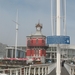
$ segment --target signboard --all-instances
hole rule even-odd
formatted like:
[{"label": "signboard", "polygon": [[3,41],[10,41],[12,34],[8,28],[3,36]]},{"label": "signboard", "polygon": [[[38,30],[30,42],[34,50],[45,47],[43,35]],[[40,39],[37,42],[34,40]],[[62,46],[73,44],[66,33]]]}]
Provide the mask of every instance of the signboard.
[{"label": "signboard", "polygon": [[47,36],[47,44],[70,44],[70,37],[68,36]]}]

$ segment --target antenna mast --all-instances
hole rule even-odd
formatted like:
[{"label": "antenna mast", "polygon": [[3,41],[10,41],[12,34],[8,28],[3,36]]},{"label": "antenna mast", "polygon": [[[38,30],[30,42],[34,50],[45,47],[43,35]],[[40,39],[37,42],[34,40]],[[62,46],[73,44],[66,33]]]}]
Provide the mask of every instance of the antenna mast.
[{"label": "antenna mast", "polygon": [[53,12],[52,8],[53,9],[52,5],[53,7],[52,2],[53,4],[52,0],[51,1],[51,25],[52,29],[51,27],[52,31],[52,37],[54,35],[54,31],[53,22],[53,15],[52,12],[53,14],[52,10]]},{"label": "antenna mast", "polygon": [[16,55],[17,47],[17,43],[18,31],[18,24],[19,26],[18,21],[18,8],[17,10],[16,20],[15,24],[16,22],[16,36],[15,47],[15,57],[16,59]]},{"label": "antenna mast", "polygon": [[66,29],[66,0],[64,0],[64,35],[66,35],[67,34]]}]

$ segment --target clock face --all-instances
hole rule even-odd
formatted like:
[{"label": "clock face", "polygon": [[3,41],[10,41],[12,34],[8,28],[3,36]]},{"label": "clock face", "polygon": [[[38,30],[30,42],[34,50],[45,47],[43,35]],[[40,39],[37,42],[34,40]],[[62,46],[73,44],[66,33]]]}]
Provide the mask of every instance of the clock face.
[{"label": "clock face", "polygon": [[40,27],[37,27],[37,30],[40,30]]}]

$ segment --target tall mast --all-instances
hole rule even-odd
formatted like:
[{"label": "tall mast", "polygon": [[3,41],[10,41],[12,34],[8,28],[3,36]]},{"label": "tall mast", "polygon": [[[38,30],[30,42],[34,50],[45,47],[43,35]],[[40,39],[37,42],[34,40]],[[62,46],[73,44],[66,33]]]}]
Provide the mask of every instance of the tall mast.
[{"label": "tall mast", "polygon": [[[56,0],[56,16],[57,20],[56,18],[57,31],[56,35],[59,36],[60,36],[60,0]],[[60,75],[61,71],[60,64],[60,48],[58,43],[57,48],[57,66],[56,71],[56,75]]]},{"label": "tall mast", "polygon": [[53,9],[52,11],[53,7],[52,6],[53,6],[52,2],[53,4],[52,0],[51,0],[51,25],[52,33],[52,37],[54,35],[54,31],[53,22],[53,13],[52,15],[53,11],[52,13]]},{"label": "tall mast", "polygon": [[57,8],[56,12],[57,11],[56,15],[57,19],[56,21],[58,22],[56,22],[57,28],[57,36],[60,36],[60,0],[57,0],[56,4],[57,2],[56,6],[57,4],[57,6],[56,10]]},{"label": "tall mast", "polygon": [[16,22],[16,36],[15,47],[15,57],[16,59],[16,55],[17,47],[17,43],[18,31],[18,8],[17,11],[16,20],[15,24]]},{"label": "tall mast", "polygon": [[66,0],[64,0],[64,35],[66,35],[67,34],[66,29]]}]

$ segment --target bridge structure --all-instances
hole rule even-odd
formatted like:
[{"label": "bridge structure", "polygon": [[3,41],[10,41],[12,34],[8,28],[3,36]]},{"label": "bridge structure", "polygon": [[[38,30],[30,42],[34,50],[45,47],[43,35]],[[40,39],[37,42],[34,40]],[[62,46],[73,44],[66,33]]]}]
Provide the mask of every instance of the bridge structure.
[{"label": "bridge structure", "polygon": [[[56,63],[51,64],[53,63],[49,64],[38,64],[25,66],[21,66],[17,68],[11,68],[11,67],[7,69],[0,69],[0,73],[2,74],[13,75],[46,75],[50,74],[51,71],[55,68],[56,64]],[[8,64],[8,66],[9,66],[9,65]]]},{"label": "bridge structure", "polygon": [[[60,58],[60,44],[70,44],[70,40],[69,36],[61,36],[60,31],[60,23],[61,25],[60,20],[60,0],[57,0],[56,3],[56,11],[57,9],[56,14],[56,20],[57,34],[54,36],[50,36],[49,38],[47,37],[48,42],[46,43],[51,44],[57,44],[57,62],[56,63],[44,64],[36,64],[25,66],[21,66],[13,68],[12,67],[5,69],[6,68],[1,68],[0,71],[1,75],[75,75],[75,65],[74,64],[66,63],[65,62],[64,67],[61,67]],[[14,66],[16,66],[15,64]]]},{"label": "bridge structure", "polygon": [[[16,68],[11,68],[11,67],[7,69],[0,69],[0,75],[56,75],[56,63],[52,63],[48,64],[38,64],[26,66],[21,66],[17,68],[15,67]],[[75,65],[74,64],[66,63],[65,61],[64,66],[63,68],[61,65],[61,75],[75,75]],[[1,66],[1,65],[0,64],[0,66]]]},{"label": "bridge structure", "polygon": [[[56,31],[56,35],[48,36],[47,39],[47,44],[56,44],[57,46],[57,53],[56,66],[56,70],[55,74],[57,75],[61,75],[61,64],[60,66],[61,62],[61,54],[60,56],[61,53],[60,44],[70,44],[70,37],[68,36],[66,36],[66,34],[62,36],[61,35],[61,18],[60,20],[61,16],[61,0],[56,0],[56,16],[55,14],[56,18],[56,29],[55,27]],[[66,17],[65,14],[64,16]],[[51,16],[52,16],[52,15],[51,14]],[[53,71],[53,73],[54,73],[54,72]]]}]

